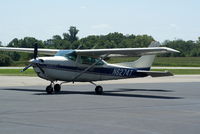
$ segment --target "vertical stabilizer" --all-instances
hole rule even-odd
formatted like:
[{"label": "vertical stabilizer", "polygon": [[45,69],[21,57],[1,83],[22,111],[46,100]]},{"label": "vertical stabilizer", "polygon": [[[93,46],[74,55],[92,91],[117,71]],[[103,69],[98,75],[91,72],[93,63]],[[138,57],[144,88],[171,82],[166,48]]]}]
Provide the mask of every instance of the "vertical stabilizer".
[{"label": "vertical stabilizer", "polygon": [[[143,69],[146,70],[150,70],[151,67],[156,55],[144,55],[142,56],[137,60],[132,62],[129,62],[119,63],[116,65],[120,65],[128,67],[137,68],[143,70]],[[149,46],[150,47],[159,47],[160,45],[160,43],[158,42],[153,41]]]}]

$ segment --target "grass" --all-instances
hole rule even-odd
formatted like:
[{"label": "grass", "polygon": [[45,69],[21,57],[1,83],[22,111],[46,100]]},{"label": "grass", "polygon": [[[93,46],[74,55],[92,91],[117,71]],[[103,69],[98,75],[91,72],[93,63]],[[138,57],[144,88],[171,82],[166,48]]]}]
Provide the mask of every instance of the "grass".
[{"label": "grass", "polygon": [[[200,67],[200,57],[156,57],[154,62],[153,65],[154,66],[170,66],[179,67],[177,66],[182,67]],[[107,61],[107,62],[111,63],[128,62],[133,61],[138,59],[138,57],[121,57],[119,58],[112,58]]]},{"label": "grass", "polygon": [[29,69],[24,72],[19,72],[22,70],[20,69],[0,69],[0,75],[9,76],[36,76],[36,74],[33,69]]},{"label": "grass", "polygon": [[153,66],[174,66],[189,67],[200,67],[200,57],[157,57],[154,62]]},{"label": "grass", "polygon": [[[33,69],[29,69],[24,72],[19,72],[22,70],[18,69],[0,69],[0,76],[37,76]],[[176,75],[181,75],[185,74],[189,75],[194,74],[200,74],[200,69],[152,69],[152,71],[163,71],[167,70],[171,72]]]}]

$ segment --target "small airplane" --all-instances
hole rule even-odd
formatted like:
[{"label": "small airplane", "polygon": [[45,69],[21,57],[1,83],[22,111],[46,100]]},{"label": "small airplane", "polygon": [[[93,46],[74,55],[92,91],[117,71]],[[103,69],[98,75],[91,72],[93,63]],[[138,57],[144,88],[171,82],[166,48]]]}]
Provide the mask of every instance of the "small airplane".
[{"label": "small airplane", "polygon": [[[160,53],[175,52],[180,52],[170,48],[165,47],[161,47],[159,42],[154,41],[150,44],[148,48],[124,48],[102,49],[87,49],[79,50],[81,49],[69,50],[47,49],[38,49],[37,43],[35,43],[34,48],[22,48],[4,47],[0,47],[0,50],[5,51],[9,51],[24,52],[33,53],[33,59],[29,60],[30,64],[21,71],[22,72],[26,71],[30,67],[32,66],[38,76],[43,79],[50,81],[50,85],[47,86],[46,89],[47,94],[57,93],[61,91],[61,84],[69,82],[89,82],[96,86],[95,91],[96,94],[99,95],[103,94],[103,87],[94,83],[96,81],[111,80],[131,78],[139,78],[148,76],[155,77],[169,76],[173,76],[173,74],[167,71],[163,72],[157,71],[150,71],[153,62],[156,54]],[[131,62],[127,62],[115,64],[111,64],[107,63],[104,59],[110,57],[115,57],[118,56],[142,56],[138,60]],[[50,57],[38,57],[38,53],[47,55]]]}]

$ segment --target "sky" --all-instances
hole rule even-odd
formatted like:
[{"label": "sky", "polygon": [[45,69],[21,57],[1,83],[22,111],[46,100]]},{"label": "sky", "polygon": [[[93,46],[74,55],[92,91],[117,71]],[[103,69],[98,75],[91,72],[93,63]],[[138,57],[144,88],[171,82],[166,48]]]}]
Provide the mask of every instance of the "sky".
[{"label": "sky", "polygon": [[5,45],[15,38],[34,37],[41,40],[46,40],[52,38],[53,35],[61,35],[65,32],[68,32],[69,26],[76,26],[79,31],[78,36],[81,38],[91,35],[104,35],[113,32],[119,32],[125,34],[131,34],[140,35],[147,34],[153,36],[154,39],[160,41],[180,39],[187,40],[197,40],[200,35],[200,0],[126,0],[0,0],[0,40],[4,46]]}]

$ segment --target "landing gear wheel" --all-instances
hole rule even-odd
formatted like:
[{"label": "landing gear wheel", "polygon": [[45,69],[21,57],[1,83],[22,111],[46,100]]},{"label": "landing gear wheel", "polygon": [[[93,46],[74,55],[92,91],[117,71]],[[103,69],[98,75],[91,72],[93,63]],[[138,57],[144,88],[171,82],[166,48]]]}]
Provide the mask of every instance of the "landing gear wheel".
[{"label": "landing gear wheel", "polygon": [[96,94],[98,95],[102,95],[103,93],[103,87],[101,86],[96,86],[95,91]]},{"label": "landing gear wheel", "polygon": [[55,84],[54,87],[54,91],[57,92],[55,93],[60,92],[61,88],[60,84]]},{"label": "landing gear wheel", "polygon": [[50,85],[46,87],[46,90],[47,94],[52,94],[53,93],[53,89],[52,85]]}]

